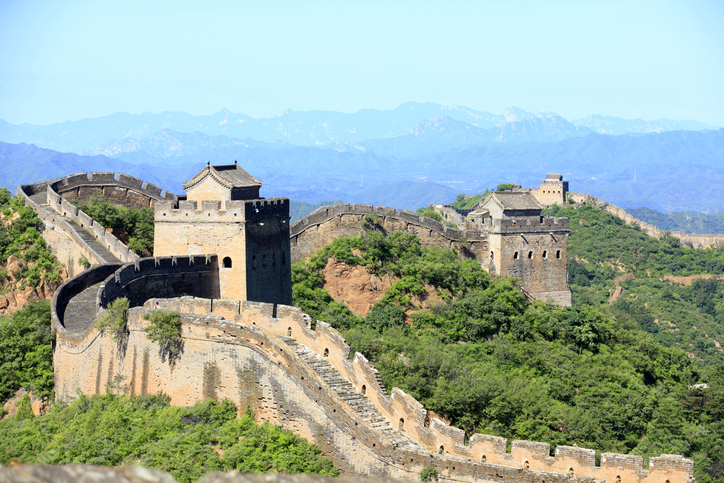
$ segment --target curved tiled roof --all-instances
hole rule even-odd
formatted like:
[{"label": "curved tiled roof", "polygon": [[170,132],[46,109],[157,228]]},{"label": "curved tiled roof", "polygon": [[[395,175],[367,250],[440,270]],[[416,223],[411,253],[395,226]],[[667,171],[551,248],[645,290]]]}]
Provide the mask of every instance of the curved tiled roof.
[{"label": "curved tiled roof", "polygon": [[261,187],[261,183],[239,166],[237,162],[232,165],[223,165],[213,166],[209,163],[198,173],[182,186],[185,191],[195,186],[208,176],[210,176],[222,186],[229,189],[244,187]]}]

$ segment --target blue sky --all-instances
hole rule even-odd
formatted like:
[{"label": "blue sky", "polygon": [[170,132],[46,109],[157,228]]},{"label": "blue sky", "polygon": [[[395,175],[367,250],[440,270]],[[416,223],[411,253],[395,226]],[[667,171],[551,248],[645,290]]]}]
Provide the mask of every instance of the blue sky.
[{"label": "blue sky", "polygon": [[557,112],[570,120],[594,113],[631,118],[695,119],[724,127],[724,1],[538,1],[427,1],[241,2],[26,1],[0,0],[0,118],[12,123],[28,122],[42,124],[100,116],[119,111],[134,113],[174,110],[207,115],[224,108],[256,117],[272,116],[287,109],[353,112],[363,108],[390,109],[406,101],[456,104],[499,114],[510,106]]}]

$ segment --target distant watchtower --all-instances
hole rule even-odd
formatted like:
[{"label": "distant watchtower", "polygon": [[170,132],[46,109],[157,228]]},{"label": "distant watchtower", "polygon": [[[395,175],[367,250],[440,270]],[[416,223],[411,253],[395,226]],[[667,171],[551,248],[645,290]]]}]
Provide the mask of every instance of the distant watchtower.
[{"label": "distant watchtower", "polygon": [[262,199],[259,195],[261,184],[236,163],[232,165],[213,166],[209,164],[182,186],[188,195],[181,196],[177,202],[156,202],[155,207],[155,227],[154,256],[202,254],[217,254],[220,262],[219,271],[220,297],[291,305],[291,271],[289,223],[289,200],[285,198]]},{"label": "distant watchtower", "polygon": [[555,173],[557,174],[547,174],[546,179],[542,181],[536,197],[539,203],[544,206],[549,206],[555,204],[562,205],[566,200],[566,194],[568,191],[568,181],[563,180],[563,175]]}]

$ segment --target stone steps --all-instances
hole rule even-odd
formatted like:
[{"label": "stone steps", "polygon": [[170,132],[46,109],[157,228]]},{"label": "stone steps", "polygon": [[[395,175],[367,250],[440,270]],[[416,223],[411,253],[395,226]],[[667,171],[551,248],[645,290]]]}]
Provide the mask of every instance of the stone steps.
[{"label": "stone steps", "polygon": [[[402,433],[394,429],[381,413],[368,398],[360,394],[354,386],[346,379],[324,358],[316,354],[308,348],[291,337],[282,336],[278,337],[296,352],[298,356],[327,384],[374,430],[378,431],[381,435],[395,446],[418,450],[423,449]],[[381,387],[384,388],[380,376],[376,373],[376,378]]]},{"label": "stone steps", "polygon": [[[86,242],[88,246],[104,259],[106,263],[119,264],[123,263],[104,246],[98,242],[92,232],[85,228],[80,226],[74,221],[67,217],[63,217],[80,238]],[[59,215],[47,203],[47,192],[43,191],[30,196],[31,199],[39,205],[41,209],[48,210],[57,215]]]}]

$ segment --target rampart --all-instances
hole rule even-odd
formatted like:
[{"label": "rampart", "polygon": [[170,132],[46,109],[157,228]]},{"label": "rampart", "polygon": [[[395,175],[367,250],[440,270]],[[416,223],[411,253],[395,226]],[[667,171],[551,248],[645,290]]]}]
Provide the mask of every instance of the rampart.
[{"label": "rampart", "polygon": [[105,172],[91,172],[74,174],[50,182],[51,188],[65,199],[78,199],[86,202],[96,191],[101,190],[104,196],[113,203],[136,208],[145,207],[152,207],[157,200],[177,200],[176,195],[167,191],[165,192],[159,187],[135,177],[121,173]]},{"label": "rampart", "polygon": [[53,210],[41,207],[32,197],[47,190],[49,182],[30,185],[23,185],[18,188],[17,194],[24,199],[24,203],[33,209],[43,222],[45,229],[43,233],[44,238],[52,248],[55,255],[65,266],[71,277],[83,271],[85,267],[79,261],[84,258],[92,264],[105,264],[111,262],[87,243],[80,235],[74,226],[68,223],[67,219]]},{"label": "rampart", "polygon": [[619,217],[628,223],[633,223],[637,225],[650,236],[660,238],[666,235],[672,236],[678,238],[682,244],[690,244],[692,247],[701,249],[711,247],[716,247],[724,245],[724,235],[710,234],[690,234],[678,231],[666,231],[646,222],[636,218],[621,208],[604,201],[596,197],[585,193],[569,192],[568,198],[578,203],[587,202],[598,208],[602,209]]},{"label": "rampart", "polygon": [[[184,280],[215,270],[214,256],[146,259],[117,268],[96,267],[62,285],[52,303],[54,323],[59,328],[54,353],[57,396],[63,400],[75,397],[77,387],[85,393],[101,393],[121,375],[130,394],[147,394],[162,390],[171,396],[172,404],[189,405],[204,397],[231,398],[241,409],[249,405],[259,417],[282,425],[315,442],[344,472],[414,479],[422,468],[431,464],[437,468],[440,481],[567,482],[572,480],[593,483],[597,481],[656,483],[687,482],[693,473],[693,461],[669,455],[650,459],[648,469],[643,468],[643,457],[603,453],[599,467],[593,450],[558,445],[552,457],[549,444],[515,440],[507,453],[507,439],[475,434],[466,445],[463,432],[434,417],[412,397],[395,387],[388,395],[379,381],[378,371],[358,352],[350,361],[350,347],[336,330],[320,320],[311,331],[310,318],[294,307],[254,302],[189,297],[154,299],[157,294],[167,298],[172,291],[200,288],[203,284]],[[114,342],[108,337],[101,337],[91,322],[85,330],[74,334],[64,329],[62,303],[88,287],[98,286],[93,322],[116,296],[130,296],[135,307],[129,311],[128,336],[123,342]],[[362,418],[284,341],[289,336],[325,360],[374,405],[391,424],[420,447],[398,447]],[[182,312],[182,351],[173,361],[142,333],[147,324],[144,317],[158,301],[165,308]],[[101,283],[97,281],[113,270]]]},{"label": "rampart", "polygon": [[459,230],[448,227],[437,221],[402,210],[365,204],[339,204],[333,206],[321,207],[309,215],[295,222],[290,227],[292,262],[296,262],[309,256],[339,237],[359,236],[363,223],[375,225],[385,233],[400,231],[415,233],[424,245],[445,248],[455,248],[468,257],[484,262],[488,249],[488,240],[486,234],[479,231]]}]

